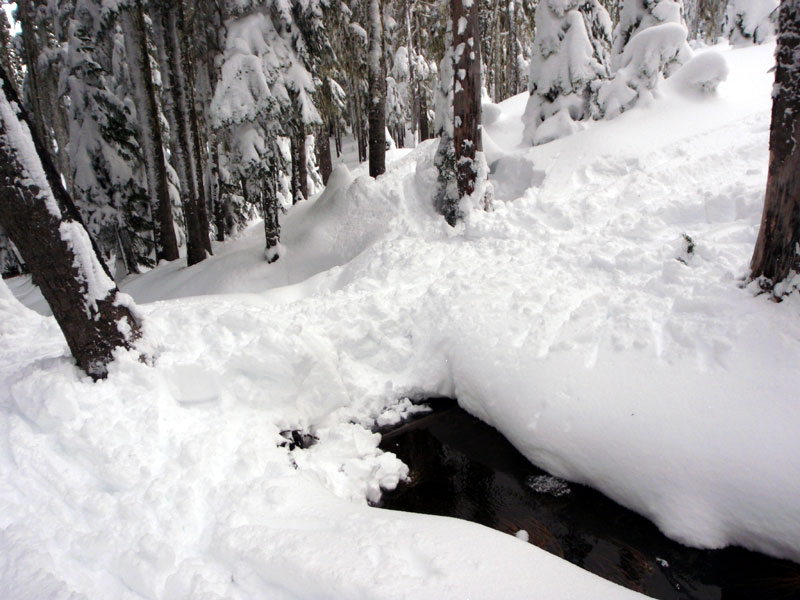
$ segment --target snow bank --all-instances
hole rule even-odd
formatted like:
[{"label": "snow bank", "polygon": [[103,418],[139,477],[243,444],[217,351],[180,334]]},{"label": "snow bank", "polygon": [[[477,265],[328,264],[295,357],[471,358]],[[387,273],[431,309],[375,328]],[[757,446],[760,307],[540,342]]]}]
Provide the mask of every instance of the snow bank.
[{"label": "snow bank", "polygon": [[[28,313],[9,331],[0,331],[0,596],[56,596],[176,598],[381,598],[476,597],[619,598],[633,596],[515,539],[465,522],[370,509],[365,501],[403,476],[405,466],[377,449],[378,438],[363,427],[402,412],[403,396],[455,395],[466,409],[498,428],[529,458],[558,476],[589,484],[655,521],[669,536],[697,546],[716,547],[734,543],[800,561],[800,438],[796,383],[800,378],[800,298],[775,304],[740,288],[758,230],[767,166],[772,49],[765,45],[723,52],[732,70],[715,95],[699,98],[668,87],[649,105],[535,148],[518,148],[525,95],[508,100],[487,132],[503,151],[494,163],[495,211],[473,211],[455,231],[432,211],[435,140],[390,157],[386,175],[374,181],[340,167],[324,195],[293,207],[284,223],[286,254],[275,265],[264,265],[258,226],[193,268],[164,265],[122,284],[144,313],[157,364],[151,367],[124,353],[111,367],[109,380],[93,384],[79,377],[51,320]],[[320,440],[307,451],[280,446],[286,429],[303,429]]]}]

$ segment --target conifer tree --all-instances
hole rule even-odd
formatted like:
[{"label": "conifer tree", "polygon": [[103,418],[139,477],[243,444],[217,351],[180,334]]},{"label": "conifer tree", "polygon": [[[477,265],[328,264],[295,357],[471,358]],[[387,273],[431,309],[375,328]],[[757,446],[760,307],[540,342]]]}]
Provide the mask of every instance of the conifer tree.
[{"label": "conifer tree", "polygon": [[751,263],[751,278],[760,281],[762,288],[771,289],[776,296],[798,286],[797,276],[800,272],[800,185],[800,110],[800,0],[783,0],[779,14],[779,29],[776,53],[777,62],[773,96],[772,119],[770,131],[770,158],[765,201],[760,230]]},{"label": "conifer tree", "polygon": [[123,28],[131,81],[138,114],[137,132],[144,162],[149,200],[155,215],[156,232],[155,239],[156,260],[175,260],[179,257],[177,239],[175,234],[160,116],[150,63],[147,32],[141,0],[130,0],[127,6],[122,7],[120,15]]},{"label": "conifer tree", "polygon": [[100,260],[43,145],[34,134],[27,116],[2,66],[0,66],[0,194],[0,223],[17,245],[55,316],[78,366],[95,380],[108,376],[108,364],[117,348],[130,348],[139,336],[140,325],[133,312],[131,299],[120,293]]},{"label": "conifer tree", "polygon": [[524,139],[533,144],[541,144],[574,132],[578,127],[575,122],[599,116],[597,93],[601,83],[610,76],[609,55],[611,22],[607,12],[597,0],[545,0],[537,7],[535,40],[529,75],[531,90],[524,116]]}]

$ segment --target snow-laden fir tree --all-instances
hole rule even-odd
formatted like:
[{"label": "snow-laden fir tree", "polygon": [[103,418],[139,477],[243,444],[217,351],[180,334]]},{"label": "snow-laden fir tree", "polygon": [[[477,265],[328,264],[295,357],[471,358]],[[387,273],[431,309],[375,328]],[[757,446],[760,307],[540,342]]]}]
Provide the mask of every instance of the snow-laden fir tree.
[{"label": "snow-laden fir tree", "polygon": [[127,4],[120,7],[120,21],[124,31],[125,50],[131,87],[131,94],[135,101],[136,123],[139,144],[142,150],[150,206],[154,217],[154,234],[156,261],[177,259],[179,255],[177,238],[174,225],[170,185],[165,155],[161,117],[151,65],[151,57],[146,25],[141,0],[129,0]]},{"label": "snow-laden fir tree", "polygon": [[455,223],[460,215],[458,211],[459,195],[456,177],[455,152],[453,141],[453,93],[454,71],[454,56],[452,44],[452,28],[449,20],[445,38],[449,40],[445,55],[439,65],[437,82],[434,95],[434,108],[435,112],[434,129],[434,135],[440,139],[434,159],[434,163],[438,171],[437,183],[433,198],[434,206],[438,213],[444,215],[447,220]]},{"label": "snow-laden fir tree", "polygon": [[620,21],[615,29],[612,62],[614,78],[603,85],[598,94],[598,103],[604,117],[613,118],[638,102],[652,98],[661,79],[671,75],[692,57],[692,52],[687,42],[688,31],[683,21],[680,0],[621,0]]},{"label": "snow-laden fir tree", "polygon": [[121,294],[97,255],[91,239],[84,228],[45,147],[32,130],[32,124],[4,70],[0,64],[0,198],[0,223],[18,247],[53,314],[79,367],[94,379],[104,378],[108,372],[107,366],[117,348],[131,348],[139,335],[140,328],[131,299]]},{"label": "snow-laden fir tree", "polygon": [[530,95],[524,115],[524,139],[535,145],[544,143],[572,133],[578,128],[577,121],[598,117],[600,113],[597,103],[597,92],[602,81],[610,76],[609,52],[611,41],[611,23],[607,10],[596,0],[544,0],[537,6],[534,45],[529,68]]},{"label": "snow-laden fir tree", "polygon": [[729,0],[725,16],[724,32],[732,44],[754,43],[758,44],[775,35],[775,23],[773,19],[777,18],[779,2],[778,0]]},{"label": "snow-laden fir tree", "polygon": [[229,131],[231,140],[229,168],[242,183],[244,197],[257,203],[264,217],[266,240],[266,257],[271,263],[280,255],[278,218],[284,200],[280,195],[280,177],[286,166],[279,144],[279,136],[297,136],[297,131],[293,123],[301,123],[303,127],[322,123],[313,101],[315,82],[305,63],[303,53],[307,51],[301,28],[296,22],[297,14],[289,6],[277,1],[240,2],[228,4],[228,12],[233,17],[227,21],[227,34],[220,77],[212,105],[212,120],[215,127]]},{"label": "snow-laden fir tree", "polygon": [[64,94],[69,97],[69,156],[77,206],[81,212],[88,230],[98,244],[104,259],[110,264],[125,266],[118,276],[138,271],[140,266],[153,266],[153,232],[149,198],[142,184],[142,160],[131,112],[123,97],[116,94],[113,67],[122,68],[125,62],[120,56],[114,61],[115,52],[121,52],[122,41],[115,33],[115,22],[100,0],[76,0],[73,5],[62,1],[61,11],[69,10],[63,75],[61,85]]},{"label": "snow-laden fir tree", "polygon": [[192,72],[186,42],[186,27],[182,0],[150,0],[149,9],[163,86],[161,95],[165,114],[169,124],[169,136],[170,158],[178,178],[186,232],[187,262],[190,266],[204,260],[211,251],[208,220],[205,203],[204,182],[200,160],[197,118],[193,87],[191,78]]}]

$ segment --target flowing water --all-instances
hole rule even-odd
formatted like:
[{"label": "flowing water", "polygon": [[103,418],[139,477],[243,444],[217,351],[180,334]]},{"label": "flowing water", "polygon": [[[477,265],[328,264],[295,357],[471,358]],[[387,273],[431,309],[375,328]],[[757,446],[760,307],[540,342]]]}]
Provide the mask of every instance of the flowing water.
[{"label": "flowing water", "polygon": [[473,521],[513,535],[524,529],[530,542],[583,568],[626,587],[661,599],[779,600],[800,599],[800,565],[737,548],[709,551],[690,549],[666,538],[652,523],[587,487],[558,480],[529,463],[500,433],[461,410],[454,401],[437,399],[430,404],[434,411],[383,433],[381,448],[395,453],[410,467],[410,480],[384,495],[379,506],[391,509],[455,517]]}]

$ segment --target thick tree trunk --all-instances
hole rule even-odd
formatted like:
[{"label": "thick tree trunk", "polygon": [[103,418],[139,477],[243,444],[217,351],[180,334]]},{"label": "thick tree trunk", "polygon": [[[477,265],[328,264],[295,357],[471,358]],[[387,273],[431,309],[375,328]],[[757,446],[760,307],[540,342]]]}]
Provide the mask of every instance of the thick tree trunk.
[{"label": "thick tree trunk", "polygon": [[453,28],[453,45],[455,52],[454,87],[453,105],[454,111],[454,143],[459,197],[470,196],[474,192],[477,174],[475,162],[476,153],[482,150],[481,135],[480,74],[480,36],[478,16],[478,2],[473,2],[468,10],[462,0],[451,0],[451,12]]},{"label": "thick tree trunk", "polygon": [[385,173],[386,131],[385,108],[386,101],[385,78],[382,66],[382,30],[379,0],[370,0],[369,7],[369,37],[368,70],[369,101],[368,111],[369,133],[369,173],[373,178]]},{"label": "thick tree trunk", "polygon": [[179,20],[178,6],[170,0],[156,0],[151,3],[151,15],[153,23],[153,29],[159,53],[164,91],[164,107],[170,127],[172,158],[181,186],[181,195],[187,234],[187,261],[190,266],[205,259],[207,243],[203,238],[208,238],[208,231],[202,231],[199,210],[199,198],[197,186],[195,147],[192,131],[187,79],[184,67]]},{"label": "thick tree trunk", "polygon": [[64,334],[69,347],[79,367],[94,379],[104,378],[115,349],[119,347],[130,348],[140,333],[140,325],[122,299],[79,219],[74,217],[77,213],[41,141],[32,132],[32,124],[24,112],[5,72],[0,68],[2,91],[0,97],[0,223],[21,253]]},{"label": "thick tree trunk", "polygon": [[150,200],[156,216],[156,261],[165,260],[171,261],[179,258],[177,239],[175,234],[163,145],[163,141],[155,92],[150,65],[150,58],[147,48],[146,28],[140,0],[136,1],[121,11],[130,75],[137,99],[139,139],[143,152],[148,189]]},{"label": "thick tree trunk", "polygon": [[779,15],[779,32],[776,53],[777,63],[775,79],[770,137],[770,159],[764,208],[760,230],[751,263],[751,275],[753,279],[763,278],[762,283],[768,288],[786,279],[793,271],[800,274],[800,0],[783,0]]},{"label": "thick tree trunk", "polygon": [[327,125],[323,125],[319,129],[317,141],[318,161],[323,184],[327,185],[328,180],[332,172],[332,163],[330,146],[329,129]]}]

